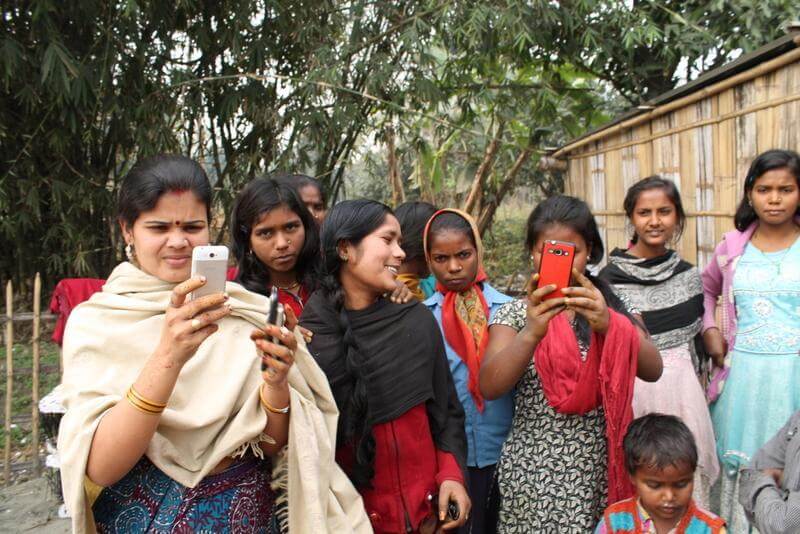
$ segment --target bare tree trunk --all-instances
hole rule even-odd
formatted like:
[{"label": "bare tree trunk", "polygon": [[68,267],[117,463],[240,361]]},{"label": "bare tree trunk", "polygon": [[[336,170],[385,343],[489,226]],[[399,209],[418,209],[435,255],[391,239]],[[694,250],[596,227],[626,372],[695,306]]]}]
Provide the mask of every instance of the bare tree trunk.
[{"label": "bare tree trunk", "polygon": [[503,134],[505,125],[503,121],[498,124],[495,136],[487,146],[483,159],[475,174],[469,193],[463,207],[464,211],[471,214],[479,207],[482,200],[483,191],[483,187],[491,171],[499,146],[500,140]]},{"label": "bare tree trunk", "polygon": [[478,218],[478,228],[481,235],[490,227],[497,209],[504,198],[513,187],[517,175],[530,156],[532,148],[528,147],[519,154],[511,168],[505,175],[500,187],[490,202],[484,206]]},{"label": "bare tree trunk", "polygon": [[402,182],[400,178],[395,148],[395,133],[392,126],[386,127],[386,138],[388,155],[389,181],[392,192],[392,207],[396,207],[405,201],[405,194]]}]

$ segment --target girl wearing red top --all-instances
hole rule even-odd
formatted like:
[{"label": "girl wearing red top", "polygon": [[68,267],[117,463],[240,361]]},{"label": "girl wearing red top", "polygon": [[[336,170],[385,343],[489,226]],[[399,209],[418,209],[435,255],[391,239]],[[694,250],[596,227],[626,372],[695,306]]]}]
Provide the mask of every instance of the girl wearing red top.
[{"label": "girl wearing red top", "polygon": [[337,458],[361,494],[375,533],[433,532],[437,528],[454,529],[464,524],[470,513],[470,501],[464,486],[464,467],[466,460],[466,437],[464,431],[464,414],[451,377],[440,330],[431,312],[417,300],[401,305],[381,296],[395,287],[397,273],[405,255],[400,245],[401,225],[387,206],[368,200],[343,201],[332,208],[321,228],[322,262],[319,290],[308,300],[300,324],[315,333],[307,347],[327,376],[340,413],[337,449]]},{"label": "girl wearing red top", "polygon": [[237,197],[232,214],[231,232],[233,241],[233,251],[239,267],[229,272],[229,277],[253,292],[268,295],[274,285],[279,291],[279,301],[299,317],[305,304],[314,288],[314,277],[319,247],[318,229],[314,219],[291,186],[269,178],[257,178],[246,185]]}]

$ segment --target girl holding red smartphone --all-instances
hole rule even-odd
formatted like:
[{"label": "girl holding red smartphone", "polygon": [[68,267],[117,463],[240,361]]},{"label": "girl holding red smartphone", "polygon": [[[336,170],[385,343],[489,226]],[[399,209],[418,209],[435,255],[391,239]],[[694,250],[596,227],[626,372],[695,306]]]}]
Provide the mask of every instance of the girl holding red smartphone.
[{"label": "girl holding red smartphone", "polygon": [[[528,219],[526,245],[538,273],[546,240],[575,244],[571,285],[563,289],[563,297],[544,299],[557,288],[553,283],[531,291],[526,298],[505,304],[491,321],[490,339],[480,373],[480,388],[484,398],[495,399],[515,388],[515,415],[497,467],[500,505],[498,530],[503,532],[566,531],[592,531],[607,503],[631,496],[633,491],[625,470],[621,446],[625,431],[632,418],[631,400],[635,375],[652,382],[661,376],[661,357],[625,304],[602,282],[587,272],[586,265],[599,263],[605,251],[594,218],[585,202],[570,196],[555,196],[539,204]],[[539,275],[533,275],[531,287],[536,287]]]}]

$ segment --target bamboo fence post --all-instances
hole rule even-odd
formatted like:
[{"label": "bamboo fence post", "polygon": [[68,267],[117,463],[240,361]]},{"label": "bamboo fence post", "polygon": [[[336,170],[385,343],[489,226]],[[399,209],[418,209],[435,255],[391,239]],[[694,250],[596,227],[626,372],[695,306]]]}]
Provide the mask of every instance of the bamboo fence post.
[{"label": "bamboo fence post", "polygon": [[6,315],[7,319],[6,328],[6,375],[7,379],[5,405],[5,418],[4,427],[5,433],[4,456],[4,484],[9,486],[10,482],[11,433],[11,413],[13,389],[13,288],[12,283],[9,279],[6,286]]},{"label": "bamboo fence post", "polygon": [[40,332],[41,310],[41,276],[37,271],[34,283],[33,322],[32,345],[32,414],[32,443],[33,467],[36,477],[40,476],[41,472],[39,453],[39,412],[38,408],[39,400],[39,385],[40,377],[39,373],[40,359]]}]

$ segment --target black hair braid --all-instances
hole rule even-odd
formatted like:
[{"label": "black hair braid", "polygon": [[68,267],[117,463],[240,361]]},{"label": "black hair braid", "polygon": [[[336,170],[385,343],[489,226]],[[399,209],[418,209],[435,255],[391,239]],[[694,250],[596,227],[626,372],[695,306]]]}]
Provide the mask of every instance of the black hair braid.
[{"label": "black hair braid", "polygon": [[375,471],[374,464],[376,445],[369,418],[369,409],[365,378],[362,373],[362,358],[344,304],[344,291],[335,275],[326,275],[320,281],[320,286],[338,314],[340,330],[343,334],[343,355],[346,371],[351,380],[351,386],[340,412],[339,426],[337,435],[341,436],[340,443],[354,443],[355,461],[349,477],[357,488],[369,488]]}]

